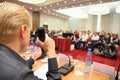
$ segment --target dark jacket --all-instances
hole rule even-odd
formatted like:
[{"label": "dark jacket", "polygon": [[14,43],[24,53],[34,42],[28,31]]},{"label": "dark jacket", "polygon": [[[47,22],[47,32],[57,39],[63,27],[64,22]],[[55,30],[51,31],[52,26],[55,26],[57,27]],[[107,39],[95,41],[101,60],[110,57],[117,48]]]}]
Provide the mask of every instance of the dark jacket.
[{"label": "dark jacket", "polygon": [[[4,45],[0,44],[0,80],[41,80],[43,79],[39,79],[35,76],[34,75],[30,68],[29,67],[26,61],[23,59],[15,52],[11,49]],[[48,80],[61,80],[61,78],[60,73],[56,70],[58,70],[58,67],[56,58],[50,58],[52,59],[48,59],[48,71],[47,76]]]}]

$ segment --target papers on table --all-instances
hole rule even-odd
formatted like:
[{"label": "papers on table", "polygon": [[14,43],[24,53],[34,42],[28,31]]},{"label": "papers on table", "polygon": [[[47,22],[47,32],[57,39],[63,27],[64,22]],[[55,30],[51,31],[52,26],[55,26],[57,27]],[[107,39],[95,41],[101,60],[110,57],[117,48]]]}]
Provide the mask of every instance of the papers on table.
[{"label": "papers on table", "polygon": [[34,75],[38,77],[39,78],[46,80],[47,80],[46,74],[48,70],[48,64],[43,64],[38,70],[34,72]]}]

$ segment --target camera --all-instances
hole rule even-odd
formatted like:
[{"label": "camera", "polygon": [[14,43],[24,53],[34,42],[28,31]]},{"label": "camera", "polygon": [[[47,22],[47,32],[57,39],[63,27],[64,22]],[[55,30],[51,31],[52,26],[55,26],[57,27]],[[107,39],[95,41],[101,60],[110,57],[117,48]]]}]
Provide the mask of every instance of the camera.
[{"label": "camera", "polygon": [[40,41],[44,42],[45,40],[45,29],[43,27],[39,27],[36,31],[35,35],[37,36],[35,37],[38,37]]}]

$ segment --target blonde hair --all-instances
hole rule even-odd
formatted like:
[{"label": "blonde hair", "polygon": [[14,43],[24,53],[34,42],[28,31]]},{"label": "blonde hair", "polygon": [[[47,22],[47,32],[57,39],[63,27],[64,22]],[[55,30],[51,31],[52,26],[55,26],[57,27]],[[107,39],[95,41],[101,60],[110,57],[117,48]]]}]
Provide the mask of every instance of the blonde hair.
[{"label": "blonde hair", "polygon": [[8,3],[0,3],[0,12],[1,10],[0,15],[0,41],[9,41],[13,39],[16,35],[20,27],[25,24],[25,25],[29,26],[30,25],[29,21],[30,23],[29,19],[30,21],[30,16],[29,18],[30,15],[28,11],[26,9],[19,5],[14,3],[10,3],[6,2]]}]

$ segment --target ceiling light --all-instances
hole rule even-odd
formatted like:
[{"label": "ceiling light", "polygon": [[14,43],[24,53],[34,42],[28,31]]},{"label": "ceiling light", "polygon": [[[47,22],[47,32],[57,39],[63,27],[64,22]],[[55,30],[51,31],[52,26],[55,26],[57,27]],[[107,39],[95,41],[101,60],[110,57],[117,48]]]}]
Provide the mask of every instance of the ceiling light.
[{"label": "ceiling light", "polygon": [[23,7],[25,7],[24,4]]},{"label": "ceiling light", "polygon": [[102,1],[101,0],[98,2],[102,3]]},{"label": "ceiling light", "polygon": [[89,5],[93,4],[91,3],[90,1]]},{"label": "ceiling light", "polygon": [[74,18],[87,18],[88,16],[87,12],[84,10],[87,10],[80,7],[74,7],[76,8],[71,8],[65,9],[57,10],[57,12],[67,15]]},{"label": "ceiling light", "polygon": [[39,9],[34,9],[37,11]]},{"label": "ceiling light", "polygon": [[110,13],[110,9],[108,5],[106,4],[101,4],[99,5],[95,5],[90,7],[88,12],[90,13],[88,14],[95,15],[102,15],[109,14]]},{"label": "ceiling light", "polygon": [[66,1],[63,2],[66,4]]},{"label": "ceiling light", "polygon": [[46,0],[17,0],[19,1],[27,3],[36,4],[44,3]]},{"label": "ceiling light", "polygon": [[59,5],[59,3],[56,4]]},{"label": "ceiling light", "polygon": [[52,5],[49,6],[52,7]]},{"label": "ceiling light", "polygon": [[116,9],[116,13],[120,13],[120,6],[117,6]]},{"label": "ceiling light", "polygon": [[32,9],[31,6],[30,9]]}]

